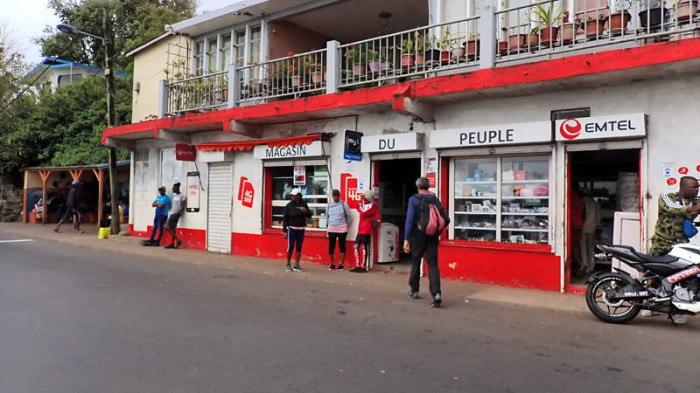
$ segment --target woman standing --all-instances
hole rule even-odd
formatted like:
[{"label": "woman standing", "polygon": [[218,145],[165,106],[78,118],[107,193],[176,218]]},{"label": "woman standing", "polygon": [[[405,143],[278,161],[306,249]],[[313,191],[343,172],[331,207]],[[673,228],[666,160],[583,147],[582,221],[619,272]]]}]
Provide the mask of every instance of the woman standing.
[{"label": "woman standing", "polygon": [[[291,200],[285,207],[283,219],[283,229],[284,237],[288,240],[287,255],[287,259],[286,272],[302,272],[303,270],[300,266],[300,261],[302,248],[307,220],[311,217],[311,213],[306,202],[302,199],[301,190],[297,188],[291,191]],[[291,256],[296,248],[295,261],[295,265],[291,267]]]},{"label": "woman standing", "polygon": [[[346,239],[349,226],[351,222],[350,209],[346,202],[340,199],[340,191],[336,189],[332,193],[332,201],[327,206],[326,211],[326,215],[328,222],[328,229],[330,265],[329,270],[336,270],[340,271],[344,269],[344,263],[346,255]],[[336,239],[337,239],[341,255],[339,264],[336,269],[334,257]]]}]

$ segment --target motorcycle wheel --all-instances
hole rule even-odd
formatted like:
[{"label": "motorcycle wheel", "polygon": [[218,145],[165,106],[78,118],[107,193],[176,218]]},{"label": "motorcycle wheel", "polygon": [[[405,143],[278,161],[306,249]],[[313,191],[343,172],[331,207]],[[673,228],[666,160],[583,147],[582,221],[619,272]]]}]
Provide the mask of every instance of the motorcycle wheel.
[{"label": "motorcycle wheel", "polygon": [[605,322],[610,323],[620,324],[628,322],[635,318],[642,309],[639,305],[627,300],[620,300],[612,301],[608,299],[608,295],[631,283],[627,277],[614,273],[608,273],[602,275],[595,281],[588,285],[586,293],[586,302],[589,309],[596,317]]}]

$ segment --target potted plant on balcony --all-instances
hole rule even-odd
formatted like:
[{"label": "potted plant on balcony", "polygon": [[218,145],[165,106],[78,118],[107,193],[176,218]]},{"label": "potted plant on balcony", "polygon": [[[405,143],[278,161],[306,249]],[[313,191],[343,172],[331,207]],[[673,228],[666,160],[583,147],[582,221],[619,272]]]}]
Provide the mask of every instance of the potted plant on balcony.
[{"label": "potted plant on balcony", "polygon": [[215,99],[217,103],[227,102],[228,98],[228,77],[224,75],[220,75],[216,77],[215,85],[216,83],[215,94]]},{"label": "potted plant on balcony", "polygon": [[608,31],[612,34],[620,34],[624,31],[631,20],[631,15],[628,10],[631,6],[631,0],[615,0],[615,6],[616,12],[610,14],[609,20]]},{"label": "potted plant on balcony", "polygon": [[558,39],[559,27],[554,25],[562,18],[562,11],[554,7],[556,3],[552,2],[546,5],[539,4],[535,6],[533,12],[539,27],[541,45],[546,46],[551,46]]},{"label": "potted plant on balcony", "polygon": [[575,19],[571,18],[568,10],[563,13],[562,17],[561,34],[562,42],[566,44],[570,43],[575,39],[577,32],[580,28],[580,19]]},{"label": "potted plant on balcony", "polygon": [[[651,27],[660,25],[662,21],[662,7],[661,0],[640,0],[640,8],[641,10],[638,14],[640,22],[641,27]],[[666,11],[664,16],[668,15],[668,11]]]},{"label": "potted plant on balcony", "polygon": [[367,58],[369,49],[367,43],[353,45],[352,43],[346,50],[344,56],[346,57],[348,64],[352,64],[352,72],[353,76],[361,76],[365,75]]},{"label": "potted plant on balcony", "polygon": [[399,47],[398,48],[401,53],[401,67],[406,68],[411,67],[415,65],[415,56],[416,52],[415,43],[410,37],[402,39]]},{"label": "potted plant on balcony", "polygon": [[324,75],[324,68],[321,63],[318,63],[316,59],[310,55],[306,55],[303,59],[303,67],[311,76],[311,80],[313,84],[321,83],[325,80]]},{"label": "potted plant on balcony", "polygon": [[472,59],[472,60],[476,58],[480,49],[480,35],[473,33],[468,35],[468,39],[465,43],[466,54],[467,58]]},{"label": "potted plant on balcony", "polygon": [[679,0],[676,6],[676,20],[679,22],[686,22],[690,20],[691,16],[695,16],[698,10],[698,0]]},{"label": "potted plant on balcony", "polygon": [[597,13],[595,14],[588,14],[586,17],[586,21],[587,22],[583,23],[585,34],[588,39],[597,39],[603,33],[607,20],[606,14],[602,13]]},{"label": "potted plant on balcony", "polygon": [[380,55],[379,51],[374,50],[369,48],[367,55],[367,60],[368,60],[367,64],[371,73],[378,73],[381,69],[381,64],[385,61],[384,57]]},{"label": "potted plant on balcony", "polygon": [[465,59],[466,49],[464,45],[460,45],[461,42],[463,42],[467,34],[463,32],[458,32],[452,34],[450,38],[450,45],[451,57],[453,61],[458,62]]},{"label": "potted plant on balcony", "polygon": [[528,39],[528,34],[521,33],[511,34],[507,34],[508,28],[502,28],[503,32],[503,36],[507,36],[507,40],[500,40],[498,43],[499,53],[504,54],[518,53],[523,50],[527,47]]}]

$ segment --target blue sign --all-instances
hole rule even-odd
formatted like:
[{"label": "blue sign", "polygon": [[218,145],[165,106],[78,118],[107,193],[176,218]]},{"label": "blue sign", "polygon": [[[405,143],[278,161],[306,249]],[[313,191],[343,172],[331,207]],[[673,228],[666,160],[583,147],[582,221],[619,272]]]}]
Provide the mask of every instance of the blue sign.
[{"label": "blue sign", "polygon": [[345,130],[344,149],[344,159],[349,160],[360,161],[362,160],[361,145],[361,140],[363,133],[355,131],[349,130]]}]

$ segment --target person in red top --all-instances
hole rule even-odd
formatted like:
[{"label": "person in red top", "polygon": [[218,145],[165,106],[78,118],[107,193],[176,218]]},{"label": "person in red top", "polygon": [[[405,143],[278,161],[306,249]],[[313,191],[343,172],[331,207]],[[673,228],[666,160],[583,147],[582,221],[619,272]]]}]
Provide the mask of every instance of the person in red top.
[{"label": "person in red top", "polygon": [[350,272],[359,273],[367,272],[368,266],[369,246],[371,242],[374,227],[376,227],[380,221],[380,217],[379,210],[374,199],[374,193],[370,190],[366,190],[363,195],[363,201],[361,201],[357,208],[360,215],[357,234],[354,247],[355,263],[355,268],[350,270]]}]

